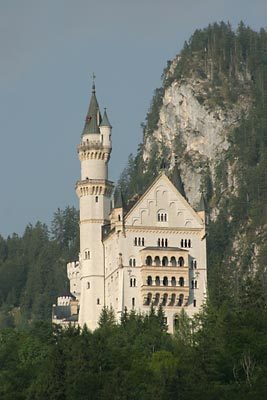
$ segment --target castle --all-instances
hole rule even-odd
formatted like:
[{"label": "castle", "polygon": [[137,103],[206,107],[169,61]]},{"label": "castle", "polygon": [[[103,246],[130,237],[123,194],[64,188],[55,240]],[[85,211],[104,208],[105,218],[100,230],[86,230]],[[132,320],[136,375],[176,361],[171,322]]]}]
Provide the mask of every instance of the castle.
[{"label": "castle", "polygon": [[171,177],[167,176],[167,172],[163,168],[158,176],[142,195],[129,205],[125,205],[119,190],[113,195],[114,185],[108,178],[108,164],[112,148],[111,134],[112,130],[106,111],[101,115],[93,83],[91,99],[78,150],[81,167],[81,178],[76,185],[76,191],[80,204],[80,248],[79,261],[68,263],[67,272],[70,283],[70,292],[58,297],[57,304],[53,306],[53,322],[63,324],[73,323],[82,326],[86,324],[89,329],[93,330],[98,326],[98,322],[103,306],[112,307],[118,322],[125,309],[145,313],[149,311],[152,304],[157,307],[162,304],[169,332],[173,332],[177,316],[183,307],[190,317],[201,309],[206,296],[206,263],[205,202],[202,194],[198,209],[194,210],[184,196],[178,171],[176,166]]}]

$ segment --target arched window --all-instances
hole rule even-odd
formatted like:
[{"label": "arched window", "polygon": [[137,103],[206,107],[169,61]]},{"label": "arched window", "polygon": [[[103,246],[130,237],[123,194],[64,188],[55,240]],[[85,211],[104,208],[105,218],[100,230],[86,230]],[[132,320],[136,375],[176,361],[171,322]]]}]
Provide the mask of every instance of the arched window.
[{"label": "arched window", "polygon": [[160,238],[158,238],[158,247],[160,247],[161,243]]},{"label": "arched window", "polygon": [[155,260],[155,265],[158,266],[160,266],[160,260],[159,256],[156,256],[154,262]]},{"label": "arched window", "polygon": [[163,279],[163,284],[164,286],[168,286],[168,277],[165,276]]},{"label": "arched window", "polygon": [[196,270],[197,266],[197,262],[198,261],[194,260],[194,267]]},{"label": "arched window", "polygon": [[188,239],[188,247],[191,248],[191,241],[192,240]]},{"label": "arched window", "polygon": [[132,307],[135,307],[135,298],[133,296],[132,301]]},{"label": "arched window", "polygon": [[133,281],[131,277],[130,282],[130,287],[134,286],[133,285]]},{"label": "arched window", "polygon": [[136,265],[136,261],[134,257],[133,262],[133,267],[137,266]]},{"label": "arched window", "polygon": [[191,288],[194,289],[194,281],[192,279],[191,284]]},{"label": "arched window", "polygon": [[194,261],[192,259],[191,261],[191,266],[192,270],[194,266]]},{"label": "arched window", "polygon": [[98,196],[95,197],[95,201],[97,204],[98,200]]},{"label": "arched window", "polygon": [[179,296],[178,302],[178,306],[182,306],[183,304],[184,296],[185,295],[181,294]]},{"label": "arched window", "polygon": [[176,286],[176,279],[177,278],[173,277],[171,279],[171,284],[172,286]]},{"label": "arched window", "polygon": [[184,247],[187,248],[187,239],[185,239],[184,242]]},{"label": "arched window", "polygon": [[97,305],[100,305],[100,300],[101,299],[97,298]]},{"label": "arched window", "polygon": [[87,282],[87,289],[90,289],[90,282]]},{"label": "arched window", "polygon": [[195,280],[194,284],[194,288],[197,289],[197,280]]},{"label": "arched window", "polygon": [[151,266],[152,264],[152,258],[150,255],[146,257],[146,265]]},{"label": "arched window", "polygon": [[179,257],[178,262],[179,266],[182,267],[184,266],[184,258],[183,257]]},{"label": "arched window", "polygon": [[118,217],[118,221],[121,221],[121,217],[119,213]]},{"label": "arched window", "polygon": [[168,297],[168,294],[165,293],[163,296],[162,303],[163,306],[166,306]]},{"label": "arched window", "polygon": [[139,236],[138,241],[138,246],[142,245],[141,244],[141,238]]},{"label": "arched window", "polygon": [[158,276],[156,276],[155,280],[155,284],[158,286],[160,286],[160,277]]},{"label": "arched window", "polygon": [[135,237],[134,241],[134,245],[137,246],[137,237]]},{"label": "arched window", "polygon": [[144,238],[142,238],[142,246],[144,246]]},{"label": "arched window", "polygon": [[150,293],[147,294],[146,303],[144,304],[149,305],[151,304],[152,297],[152,294]]},{"label": "arched window", "polygon": [[197,306],[197,302],[195,298],[193,301],[193,306],[196,307]]},{"label": "arched window", "polygon": [[184,279],[185,278],[181,277],[179,279],[179,286],[183,287],[184,285]]},{"label": "arched window", "polygon": [[149,276],[147,278],[147,285],[150,286],[152,285],[152,278],[153,277]]},{"label": "arched window", "polygon": [[132,267],[132,259],[130,259],[129,262],[129,266]]},{"label": "arched window", "polygon": [[160,223],[160,214],[158,213],[157,217],[158,215],[158,220]]},{"label": "arched window", "polygon": [[181,240],[181,248],[185,247],[184,246],[184,242],[182,238]]},{"label": "arched window", "polygon": [[162,260],[162,266],[168,266],[168,259],[165,255]]},{"label": "arched window", "polygon": [[158,305],[160,298],[160,294],[158,293],[156,293],[154,303],[156,305]]},{"label": "arched window", "polygon": [[136,287],[136,278],[134,278],[133,281],[133,286]]},{"label": "arched window", "polygon": [[164,221],[167,222],[167,214],[165,212],[164,217]]},{"label": "arched window", "polygon": [[165,247],[168,247],[168,239],[165,239]]},{"label": "arched window", "polygon": [[164,247],[164,239],[162,237],[161,242],[161,247]]},{"label": "arched window", "polygon": [[173,255],[173,257],[171,257],[170,262],[171,262],[171,266],[174,267],[178,266],[177,265],[176,259]]},{"label": "arched window", "polygon": [[170,305],[174,305],[176,296],[174,293],[171,295],[170,304]]}]

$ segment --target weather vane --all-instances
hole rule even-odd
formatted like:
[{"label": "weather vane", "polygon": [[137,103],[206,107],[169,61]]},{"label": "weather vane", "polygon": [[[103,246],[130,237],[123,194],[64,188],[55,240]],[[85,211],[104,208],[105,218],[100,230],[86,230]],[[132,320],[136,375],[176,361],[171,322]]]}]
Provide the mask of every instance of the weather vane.
[{"label": "weather vane", "polygon": [[93,71],[92,77],[93,83],[94,85],[95,81],[96,76],[94,72]]}]

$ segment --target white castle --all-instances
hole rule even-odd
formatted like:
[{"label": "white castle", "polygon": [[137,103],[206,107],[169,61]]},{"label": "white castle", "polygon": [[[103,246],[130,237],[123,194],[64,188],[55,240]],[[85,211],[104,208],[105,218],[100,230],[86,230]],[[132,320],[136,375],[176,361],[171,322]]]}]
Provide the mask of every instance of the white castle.
[{"label": "white castle", "polygon": [[177,167],[169,179],[164,169],[143,195],[130,205],[125,206],[118,190],[113,196],[113,183],[108,180],[108,164],[112,148],[111,135],[112,129],[105,110],[102,118],[93,85],[92,94],[84,128],[78,150],[81,167],[81,178],[76,185],[76,192],[80,202],[80,248],[79,261],[68,263],[67,270],[70,286],[70,292],[58,298],[57,305],[53,306],[53,322],[63,324],[75,323],[93,330],[97,328],[100,315],[104,306],[112,308],[118,321],[125,309],[143,313],[148,313],[152,305],[156,308],[162,305],[168,326],[169,332],[173,332],[177,316],[182,308],[191,316],[200,310],[206,296],[206,258],[205,203],[202,194],[198,210],[194,210],[184,197]]}]

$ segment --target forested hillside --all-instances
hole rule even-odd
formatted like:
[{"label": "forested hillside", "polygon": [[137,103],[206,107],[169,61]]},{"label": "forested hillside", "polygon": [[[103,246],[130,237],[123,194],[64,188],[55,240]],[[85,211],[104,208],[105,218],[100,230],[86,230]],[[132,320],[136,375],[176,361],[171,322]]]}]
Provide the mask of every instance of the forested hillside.
[{"label": "forested hillside", "polygon": [[219,307],[225,301],[240,308],[243,286],[247,280],[258,280],[257,298],[251,301],[261,300],[262,308],[267,306],[267,278],[266,274],[267,236],[267,33],[263,28],[258,33],[241,23],[236,32],[232,30],[231,26],[222,22],[196,31],[176,58],[169,62],[162,76],[163,86],[156,90],[143,128],[144,132],[144,141],[140,145],[136,156],[130,155],[128,165],[122,174],[119,183],[126,198],[130,198],[137,193],[141,193],[157,174],[163,157],[171,170],[176,162],[180,171],[185,193],[191,204],[196,205],[201,192],[205,194],[208,204],[210,219],[208,230],[208,281],[210,300]]},{"label": "forested hillside", "polygon": [[39,222],[34,226],[28,225],[25,230],[24,234],[20,237],[14,234],[6,239],[0,237],[0,328],[8,326],[21,326],[32,320],[49,320],[51,317],[51,307],[60,293],[65,292],[68,288],[68,280],[66,274],[66,263],[74,259],[78,259],[79,238],[78,217],[78,212],[73,208],[68,207],[64,210],[58,209],[54,216],[50,230],[46,225]]}]

